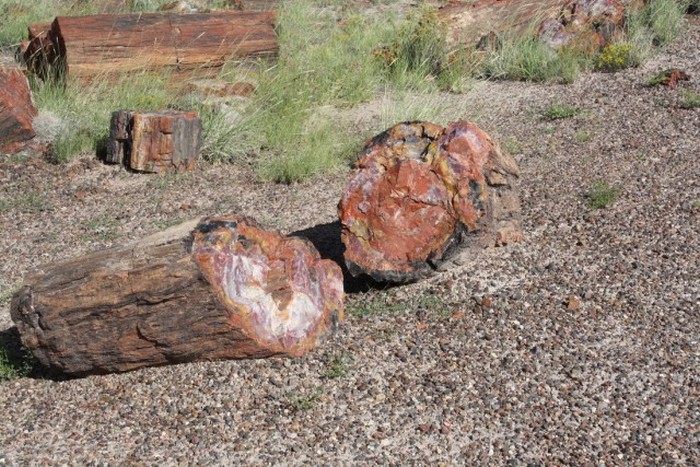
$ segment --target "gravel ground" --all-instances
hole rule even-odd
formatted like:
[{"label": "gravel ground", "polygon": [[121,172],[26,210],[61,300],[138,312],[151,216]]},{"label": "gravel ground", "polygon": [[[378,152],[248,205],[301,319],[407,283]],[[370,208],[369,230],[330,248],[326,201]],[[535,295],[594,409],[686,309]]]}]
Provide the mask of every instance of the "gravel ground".
[{"label": "gravel ground", "polygon": [[[700,23],[695,18],[687,37],[642,67],[616,74],[586,74],[571,86],[484,82],[464,96],[437,96],[476,120],[514,153],[521,167],[525,241],[509,247],[470,252],[434,278],[411,286],[353,292],[348,298],[349,317],[337,334],[306,358],[196,363],[66,381],[17,377],[0,383],[0,463],[37,465],[102,463],[117,464],[411,464],[608,465],[699,464],[700,452],[700,109],[680,109],[678,90],[643,87],[646,76],[670,66],[683,68],[693,79],[680,87],[700,92]],[[188,218],[234,210],[288,233],[304,229],[320,237],[329,230],[346,173],[291,187],[256,183],[244,167],[207,166],[192,175],[162,177],[131,174],[85,158],[66,166],[5,158],[0,165],[1,290],[0,331],[11,336],[8,297],[32,267],[154,232]],[[623,191],[608,209],[589,210],[584,195],[595,180],[605,180]],[[581,108],[573,118],[548,121],[539,116],[554,101]]]}]

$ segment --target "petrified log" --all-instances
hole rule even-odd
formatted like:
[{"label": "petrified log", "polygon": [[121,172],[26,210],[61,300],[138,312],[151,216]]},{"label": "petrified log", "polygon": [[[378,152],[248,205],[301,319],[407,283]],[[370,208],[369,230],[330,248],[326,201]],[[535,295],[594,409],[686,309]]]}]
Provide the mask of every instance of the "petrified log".
[{"label": "petrified log", "polygon": [[66,77],[70,79],[138,70],[165,68],[172,71],[202,74],[216,72],[230,57],[268,56],[276,54],[278,47],[277,37],[274,28],[275,12],[220,11],[215,13],[201,13],[183,14],[171,13],[98,15],[75,17],[56,17],[46,40],[56,45],[55,54],[46,54],[46,58],[54,61],[48,65],[58,65]]},{"label": "petrified log", "polygon": [[37,112],[27,78],[19,68],[11,67],[0,67],[0,114],[0,152],[5,153],[15,152],[19,147],[19,143],[32,139],[35,135],[32,123]]},{"label": "petrified log", "polygon": [[443,262],[459,250],[470,245],[484,246],[509,243],[521,239],[519,205],[515,184],[518,176],[517,164],[486,133],[470,122],[458,121],[445,128],[426,122],[410,122],[398,124],[372,139],[358,159],[353,175],[339,203],[339,215],[342,226],[342,240],[346,249],[344,255],[348,270],[355,276],[365,273],[377,281],[402,283],[414,281],[429,275]]},{"label": "petrified log", "polygon": [[534,27],[536,36],[554,48],[570,45],[588,51],[598,50],[621,32],[624,24],[625,9],[638,8],[643,1],[601,0],[489,0],[464,1],[452,1],[438,11],[449,28],[449,39],[454,42],[471,45],[477,44],[490,34],[508,33],[518,35],[531,34]]},{"label": "petrified log", "polygon": [[343,318],[343,283],[340,268],[330,260],[322,260],[309,241],[264,230],[251,219],[231,215],[187,223],[146,239],[47,267],[30,275],[22,289],[12,298],[11,315],[18,328],[23,343],[43,365],[65,374],[78,375],[128,371],[142,367],[200,360],[253,358],[277,355],[301,356],[314,348],[322,335]]},{"label": "petrified log", "polygon": [[145,112],[135,112],[127,110],[121,110],[112,113],[109,139],[107,147],[106,162],[124,164],[137,171],[158,173],[168,171],[182,172],[195,170],[200,153],[202,129],[201,122],[196,112],[173,111]]}]

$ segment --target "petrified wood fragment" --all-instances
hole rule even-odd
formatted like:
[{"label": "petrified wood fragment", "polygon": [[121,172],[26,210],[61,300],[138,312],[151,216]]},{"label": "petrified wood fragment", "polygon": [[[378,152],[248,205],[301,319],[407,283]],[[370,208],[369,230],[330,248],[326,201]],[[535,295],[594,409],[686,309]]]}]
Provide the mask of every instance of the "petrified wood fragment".
[{"label": "petrified wood fragment", "polygon": [[37,114],[37,110],[34,104],[32,95],[27,78],[18,67],[0,67],[0,152],[14,152],[18,148],[18,144],[33,138],[35,134],[32,124],[34,118]]},{"label": "petrified wood fragment", "polygon": [[167,69],[171,71],[199,74],[215,73],[230,57],[268,56],[276,54],[278,47],[277,37],[274,28],[275,12],[220,11],[213,13],[194,13],[185,15],[174,13],[99,15],[76,17],[59,16],[54,21],[45,41],[56,45],[55,54],[47,54],[45,59],[54,61],[45,67],[60,66],[66,78],[71,79],[148,69]]},{"label": "petrified wood fragment", "polygon": [[473,123],[459,120],[445,128],[426,122],[411,122],[398,124],[371,140],[356,163],[356,168],[339,204],[339,215],[342,226],[342,240],[346,249],[344,256],[349,270],[353,275],[367,274],[375,280],[400,283],[414,281],[426,276],[458,250],[468,245],[484,245],[503,244],[519,240],[521,236],[518,198],[515,189],[518,170],[514,160]]},{"label": "petrified wood fragment", "polygon": [[316,250],[307,241],[264,230],[249,218],[226,216],[187,223],[143,240],[46,267],[28,277],[23,288],[13,297],[11,315],[19,330],[23,343],[43,365],[66,374],[79,375],[129,371],[142,367],[200,360],[252,358],[280,355],[300,356],[314,348],[320,339],[343,315],[343,290],[341,269],[331,261],[321,260]]},{"label": "petrified wood fragment", "polygon": [[184,172],[195,170],[200,153],[202,130],[201,122],[196,112],[171,111],[149,112],[137,112],[121,110],[112,113],[110,132],[105,160],[110,163],[123,163],[133,170],[158,173],[166,171]]}]

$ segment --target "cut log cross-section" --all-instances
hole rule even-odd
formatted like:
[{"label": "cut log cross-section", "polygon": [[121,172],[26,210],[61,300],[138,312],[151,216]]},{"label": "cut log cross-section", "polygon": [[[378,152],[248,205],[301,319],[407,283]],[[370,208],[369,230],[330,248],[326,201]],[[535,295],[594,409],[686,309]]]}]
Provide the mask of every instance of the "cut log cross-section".
[{"label": "cut log cross-section", "polygon": [[346,248],[344,255],[348,269],[354,276],[366,274],[379,281],[399,283],[415,281],[430,274],[443,262],[461,249],[469,245],[487,246],[517,241],[521,237],[519,203],[516,188],[518,169],[513,159],[502,151],[488,135],[471,122],[458,121],[445,128],[426,122],[413,122],[398,124],[372,139],[358,159],[355,170],[339,202],[339,215],[342,226],[342,240]]},{"label": "cut log cross-section", "polygon": [[323,260],[311,244],[303,239],[264,230],[251,219],[236,215],[190,222],[137,242],[50,266],[28,277],[25,286],[12,298],[11,315],[18,328],[23,343],[43,365],[62,373],[80,375],[128,371],[142,367],[200,360],[255,358],[276,355],[300,356],[314,348],[321,337],[343,318],[343,283],[340,268],[330,260]]},{"label": "cut log cross-section", "polygon": [[136,112],[125,110],[113,112],[107,149],[106,162],[124,164],[133,170],[158,173],[171,171],[180,172],[191,171],[195,169],[200,152],[202,132],[201,122],[196,112],[170,111],[148,112]]},{"label": "cut log cross-section", "polygon": [[75,17],[60,16],[55,19],[47,36],[37,40],[37,44],[45,43],[56,49],[50,53],[37,53],[36,47],[30,48],[37,60],[49,60],[53,62],[48,65],[34,63],[35,68],[48,68],[52,65],[61,67],[68,79],[72,79],[139,70],[165,68],[177,73],[206,74],[217,71],[230,57],[268,56],[277,54],[278,44],[274,25],[276,15],[274,11],[222,11],[214,13],[194,13],[185,15],[173,13],[102,15]]}]

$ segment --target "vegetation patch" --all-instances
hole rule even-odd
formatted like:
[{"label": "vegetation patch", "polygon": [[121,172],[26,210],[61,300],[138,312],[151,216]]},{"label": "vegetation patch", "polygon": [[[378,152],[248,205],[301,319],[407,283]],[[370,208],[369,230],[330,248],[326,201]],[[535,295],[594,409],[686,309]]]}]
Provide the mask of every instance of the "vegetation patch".
[{"label": "vegetation patch", "polygon": [[693,109],[700,108],[700,93],[688,90],[681,90],[679,94],[680,94],[680,100],[679,107],[686,109]]},{"label": "vegetation patch", "polygon": [[542,113],[542,118],[549,121],[572,118],[577,115],[581,112],[581,108],[560,103],[551,103]]},{"label": "vegetation patch", "polygon": [[602,209],[612,205],[617,198],[618,198],[622,191],[619,187],[611,185],[606,181],[602,180],[597,180],[592,183],[587,193],[586,194],[587,206],[592,209]]}]

